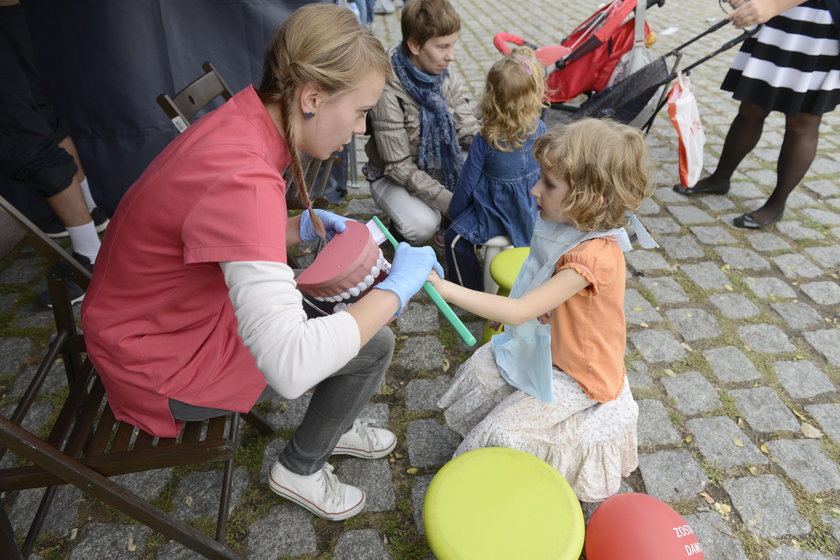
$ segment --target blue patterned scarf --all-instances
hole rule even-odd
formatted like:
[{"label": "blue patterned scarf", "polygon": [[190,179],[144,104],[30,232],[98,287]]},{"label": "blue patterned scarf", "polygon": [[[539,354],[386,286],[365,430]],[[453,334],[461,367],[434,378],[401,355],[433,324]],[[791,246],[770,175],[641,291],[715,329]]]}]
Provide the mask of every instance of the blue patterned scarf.
[{"label": "blue patterned scarf", "polygon": [[463,164],[462,156],[458,141],[454,119],[442,94],[442,83],[448,75],[448,69],[438,75],[429,75],[416,68],[409,60],[400,47],[396,47],[391,59],[394,70],[404,88],[420,105],[420,141],[417,166],[445,185],[450,192],[454,189]]}]

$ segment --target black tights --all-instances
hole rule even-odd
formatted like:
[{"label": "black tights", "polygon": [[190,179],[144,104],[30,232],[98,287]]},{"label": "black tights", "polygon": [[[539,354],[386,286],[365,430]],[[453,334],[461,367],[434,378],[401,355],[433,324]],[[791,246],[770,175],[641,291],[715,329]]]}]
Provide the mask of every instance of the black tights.
[{"label": "black tights", "polygon": [[[751,213],[757,222],[765,222],[774,217],[784,209],[787,198],[808,170],[816,154],[821,116],[805,113],[786,116],[785,132],[777,165],[777,180],[775,188],[768,199],[761,208]],[[741,102],[738,114],[732,123],[726,137],[721,157],[713,174],[704,180],[708,186],[714,188],[729,183],[731,177],[743,159],[756,145],[762,134],[764,121],[769,113],[757,105],[749,102]]]}]

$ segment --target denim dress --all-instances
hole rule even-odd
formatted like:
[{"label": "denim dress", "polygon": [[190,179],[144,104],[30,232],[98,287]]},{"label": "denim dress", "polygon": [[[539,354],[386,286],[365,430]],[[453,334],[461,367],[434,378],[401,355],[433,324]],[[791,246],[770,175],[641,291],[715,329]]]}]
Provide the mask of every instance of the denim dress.
[{"label": "denim dress", "polygon": [[492,148],[480,133],[475,136],[447,212],[453,223],[449,227],[473,244],[483,244],[492,237],[504,235],[511,239],[514,246],[529,246],[537,214],[536,202],[529,192],[540,176],[540,169],[532,154],[534,141],[547,130],[541,119],[535,132],[518,151],[505,152]]}]

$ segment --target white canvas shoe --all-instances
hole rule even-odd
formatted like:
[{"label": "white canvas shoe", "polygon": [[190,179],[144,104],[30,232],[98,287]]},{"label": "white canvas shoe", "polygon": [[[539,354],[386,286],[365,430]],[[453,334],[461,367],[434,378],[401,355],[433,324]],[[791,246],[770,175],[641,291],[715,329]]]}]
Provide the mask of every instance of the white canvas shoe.
[{"label": "white canvas shoe", "polygon": [[370,422],[365,420],[356,420],[352,428],[341,437],[331,455],[349,455],[361,458],[376,459],[385,457],[392,452],[396,445],[396,436],[391,432],[387,430],[370,426]]},{"label": "white canvas shoe", "polygon": [[364,509],[366,498],[364,491],[357,487],[341,483],[333,472],[333,466],[326,463],[322,469],[311,475],[298,475],[283,467],[279,462],[275,462],[269,474],[268,481],[270,488],[279,495],[294,502],[308,510],[317,516],[330,520],[341,520],[349,518],[359,513]]}]

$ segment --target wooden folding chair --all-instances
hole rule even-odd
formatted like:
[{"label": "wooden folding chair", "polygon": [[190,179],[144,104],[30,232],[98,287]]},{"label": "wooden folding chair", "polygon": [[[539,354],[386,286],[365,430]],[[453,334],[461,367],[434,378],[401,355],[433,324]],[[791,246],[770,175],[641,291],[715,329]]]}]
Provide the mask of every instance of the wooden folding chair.
[{"label": "wooden folding chair", "polygon": [[[101,381],[86,355],[83,336],[78,331],[65,284],[71,279],[84,289],[88,286],[91,274],[1,196],[0,205],[22,228],[35,250],[52,264],[47,277],[56,326],[56,336],[10,419],[0,417],[0,457],[9,449],[33,465],[0,469],[0,492],[46,487],[46,492],[22,545],[18,547],[14,532],[4,509],[0,507],[0,556],[13,559],[28,558],[42,527],[58,485],[69,483],[168,537],[209,558],[230,559],[243,557],[223,544],[232,489],[233,461],[239,438],[240,415],[235,413],[201,422],[187,422],[177,438],[157,438],[127,423],[116,420],[111,410]],[[218,461],[225,462],[215,541],[112,482],[107,477],[120,474]],[[70,391],[45,439],[41,439],[20,427],[58,356],[62,357]],[[261,434],[268,435],[275,430],[256,414],[243,415]]]},{"label": "wooden folding chair", "polygon": [[[220,95],[226,101],[234,95],[211,62],[205,62],[201,67],[206,72],[172,97],[164,92],[157,97],[157,102],[181,134],[187,128],[197,114]],[[323,161],[303,155],[304,178],[309,190],[310,199],[316,208],[325,208],[329,203],[324,197],[324,192],[331,169],[337,158],[332,157]],[[291,209],[303,209],[292,171],[287,170],[284,176],[287,187],[287,206]]]}]

